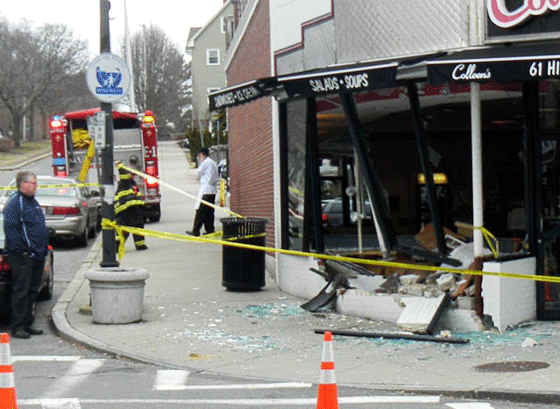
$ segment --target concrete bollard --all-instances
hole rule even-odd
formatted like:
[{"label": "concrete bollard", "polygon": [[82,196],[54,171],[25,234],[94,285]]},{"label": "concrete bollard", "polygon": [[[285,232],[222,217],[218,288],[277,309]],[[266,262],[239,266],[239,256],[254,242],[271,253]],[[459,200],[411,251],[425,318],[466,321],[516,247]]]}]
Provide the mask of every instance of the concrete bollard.
[{"label": "concrete bollard", "polygon": [[142,317],[144,288],[145,280],[150,277],[145,269],[136,268],[110,267],[87,270],[85,276],[90,282],[93,322],[101,324],[123,324],[141,321]]}]

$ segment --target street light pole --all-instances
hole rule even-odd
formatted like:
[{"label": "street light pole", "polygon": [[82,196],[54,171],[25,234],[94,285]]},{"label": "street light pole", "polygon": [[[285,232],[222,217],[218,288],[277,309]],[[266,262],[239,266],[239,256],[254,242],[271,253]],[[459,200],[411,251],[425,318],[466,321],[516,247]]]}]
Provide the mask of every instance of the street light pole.
[{"label": "street light pole", "polygon": [[[105,136],[105,146],[101,151],[101,158],[102,162],[101,177],[102,214],[103,218],[113,221],[115,220],[114,207],[113,162],[113,124],[112,103],[101,102],[101,109],[105,114],[106,121]],[[104,267],[116,267],[120,265],[116,260],[116,248],[115,231],[110,229],[102,229],[103,249],[103,256],[99,266]],[[100,0],[100,53],[110,53],[110,41],[109,18],[110,0]]]}]

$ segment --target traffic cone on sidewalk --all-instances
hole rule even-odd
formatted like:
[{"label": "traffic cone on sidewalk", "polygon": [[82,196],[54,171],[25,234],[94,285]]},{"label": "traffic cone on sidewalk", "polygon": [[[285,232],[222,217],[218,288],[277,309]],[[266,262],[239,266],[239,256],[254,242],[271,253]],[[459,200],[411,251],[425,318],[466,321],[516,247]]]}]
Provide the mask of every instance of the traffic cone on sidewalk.
[{"label": "traffic cone on sidewalk", "polygon": [[317,409],[339,409],[338,402],[337,386],[335,376],[335,371],[332,341],[332,333],[328,331],[324,333],[324,341],[323,345],[319,387],[318,388]]},{"label": "traffic cone on sidewalk", "polygon": [[0,409],[17,409],[18,407],[17,402],[13,368],[9,342],[11,341],[8,333],[1,333],[0,338]]}]

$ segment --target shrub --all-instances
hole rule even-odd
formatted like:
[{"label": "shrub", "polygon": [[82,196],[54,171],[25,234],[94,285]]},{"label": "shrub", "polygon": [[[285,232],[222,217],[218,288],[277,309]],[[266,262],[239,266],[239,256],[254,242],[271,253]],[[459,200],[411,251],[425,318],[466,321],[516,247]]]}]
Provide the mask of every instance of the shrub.
[{"label": "shrub", "polygon": [[13,149],[15,145],[13,141],[11,139],[4,137],[5,138],[0,138],[0,152],[8,152]]}]

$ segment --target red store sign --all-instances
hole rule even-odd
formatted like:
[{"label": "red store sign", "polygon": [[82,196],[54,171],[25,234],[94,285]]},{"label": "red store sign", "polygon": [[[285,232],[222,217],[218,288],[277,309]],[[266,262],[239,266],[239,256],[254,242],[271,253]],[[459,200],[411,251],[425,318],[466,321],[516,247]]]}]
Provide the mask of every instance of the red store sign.
[{"label": "red store sign", "polygon": [[505,41],[526,40],[529,38],[539,39],[556,38],[560,37],[560,0],[486,0],[486,11],[487,15],[486,24],[486,39],[492,41]]}]

